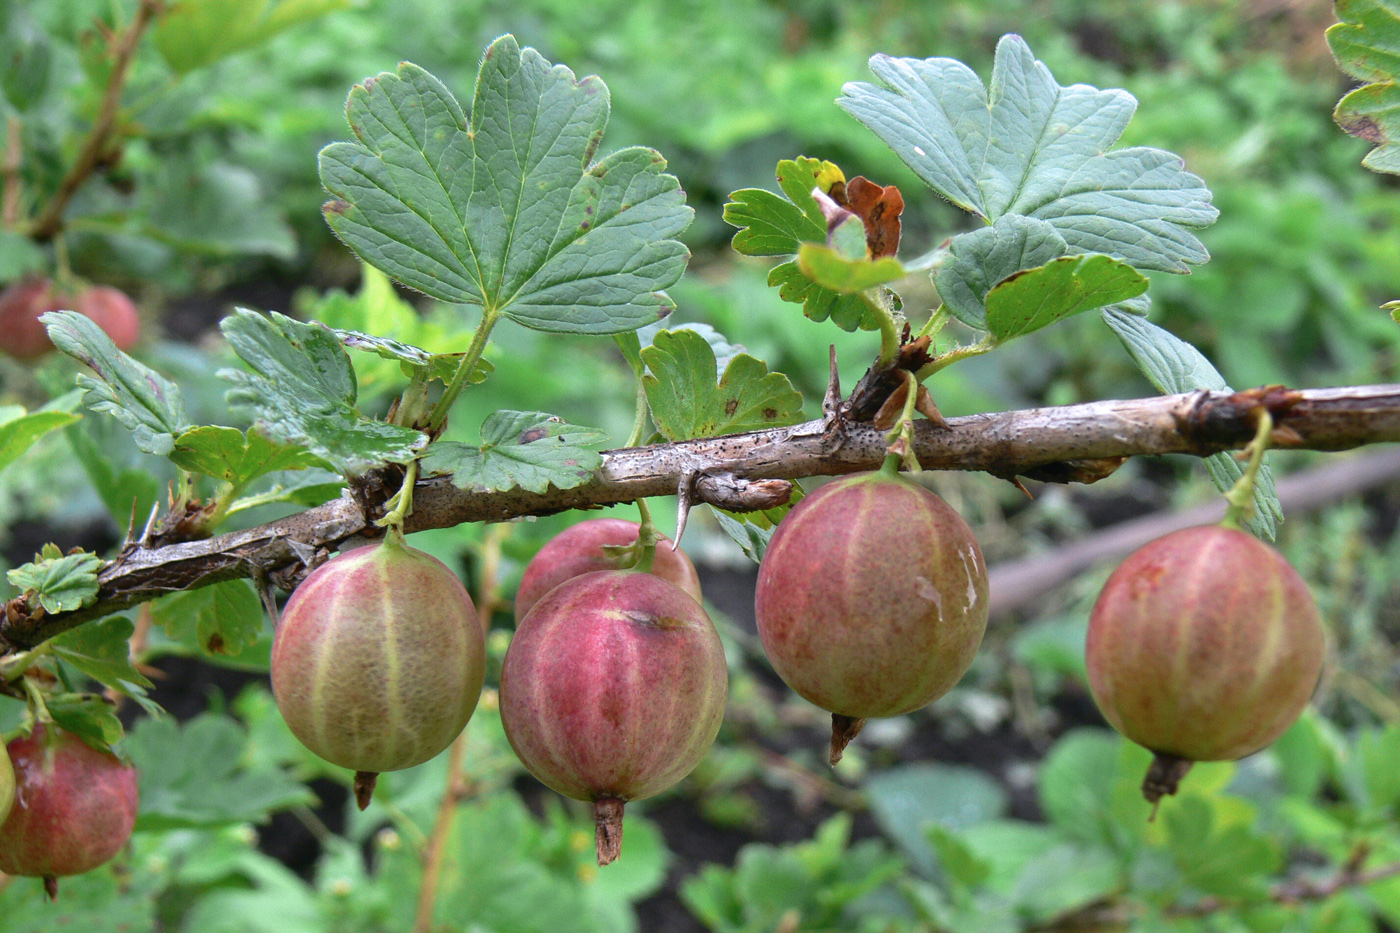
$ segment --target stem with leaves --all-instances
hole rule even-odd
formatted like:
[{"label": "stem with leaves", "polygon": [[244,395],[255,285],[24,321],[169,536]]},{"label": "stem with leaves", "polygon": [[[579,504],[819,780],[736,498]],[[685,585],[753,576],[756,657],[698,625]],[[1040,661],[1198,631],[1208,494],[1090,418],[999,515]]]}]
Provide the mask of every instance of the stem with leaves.
[{"label": "stem with leaves", "polygon": [[113,135],[130,66],[144,33],[165,7],[165,0],[140,0],[132,20],[114,41],[113,63],[98,113],[76,158],[61,180],[56,191],[32,225],[29,236],[38,241],[49,241],[63,229],[65,212],[73,197],[101,163]]}]

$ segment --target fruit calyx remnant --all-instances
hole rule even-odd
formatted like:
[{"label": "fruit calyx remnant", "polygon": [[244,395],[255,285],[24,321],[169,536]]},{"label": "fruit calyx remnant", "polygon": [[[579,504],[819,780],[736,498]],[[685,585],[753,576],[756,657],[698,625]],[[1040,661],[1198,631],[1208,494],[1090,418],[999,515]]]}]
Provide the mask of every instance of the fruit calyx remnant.
[{"label": "fruit calyx remnant", "polygon": [[1195,763],[1191,760],[1165,753],[1155,753],[1144,778],[1142,785],[1143,796],[1152,806],[1149,822],[1155,819],[1160,800],[1164,796],[1176,794],[1181,781]]}]

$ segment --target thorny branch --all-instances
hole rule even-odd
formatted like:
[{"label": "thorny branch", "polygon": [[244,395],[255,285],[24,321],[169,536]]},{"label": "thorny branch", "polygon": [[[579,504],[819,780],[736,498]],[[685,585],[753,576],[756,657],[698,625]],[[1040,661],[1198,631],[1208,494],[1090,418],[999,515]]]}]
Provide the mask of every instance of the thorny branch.
[{"label": "thorny branch", "polygon": [[[1011,480],[1024,476],[1050,482],[1092,482],[1109,474],[1129,456],[1177,453],[1201,456],[1244,446],[1254,434],[1254,411],[1265,405],[1275,422],[1274,447],[1337,451],[1375,443],[1400,441],[1400,384],[1305,390],[1271,387],[1236,393],[1213,391],[948,418],[946,429],[922,420],[914,432],[915,454],[925,469],[982,471]],[[692,499],[739,511],[770,508],[787,500],[790,479],[878,469],[886,453],[885,432],[869,422],[845,418],[838,406],[830,406],[826,417],[790,427],[604,452],[602,466],[587,483],[569,490],[476,492],[455,488],[447,475],[419,479],[405,532],[624,503],[645,497],[685,493]],[[130,544],[100,572],[98,602],[79,610],[48,615],[30,610],[22,598],[10,601],[0,622],[0,639],[17,649],[29,648],[79,624],[165,594],[263,573],[289,589],[309,564],[355,538],[375,535],[372,515],[349,492],[341,499],[258,527],[203,540],[152,547]]]}]

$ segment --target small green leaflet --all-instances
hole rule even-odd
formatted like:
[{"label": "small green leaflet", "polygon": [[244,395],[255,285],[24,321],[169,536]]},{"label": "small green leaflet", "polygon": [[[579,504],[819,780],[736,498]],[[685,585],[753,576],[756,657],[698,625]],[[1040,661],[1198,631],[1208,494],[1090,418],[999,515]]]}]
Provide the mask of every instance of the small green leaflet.
[{"label": "small green leaflet", "polygon": [[731,360],[716,384],[715,354],[703,336],[691,330],[663,331],[656,333],[652,345],[640,351],[649,371],[642,379],[655,426],[671,441],[733,433],[792,424],[802,420],[801,397],[785,374],[768,372],[766,364],[747,354],[740,354]]},{"label": "small green leaflet", "polygon": [[319,155],[323,184],[334,197],[322,210],[335,233],[364,259],[405,284],[444,301],[473,304],[536,329],[577,334],[613,334],[666,317],[675,305],[661,290],[678,281],[690,254],[677,237],[693,217],[675,177],[664,173],[665,160],[652,149],[626,147],[593,164],[609,115],[607,87],[595,75],[578,80],[567,67],[554,66],[507,34],[487,48],[478,77],[469,121],[448,88],[420,67],[407,63],[353,88],[346,113],[358,141],[331,144]]},{"label": "small green leaflet", "polygon": [[78,383],[86,392],[83,403],[93,411],[110,413],[132,433],[137,446],[144,451],[161,457],[173,450],[174,436],[185,429],[183,401],[179,386],[120,351],[97,324],[83,315],[70,311],[56,311],[41,315],[40,319],[48,329],[48,335],[57,348],[90,367],[98,378],[79,374]]},{"label": "small green leaflet", "polygon": [[699,334],[709,345],[716,358],[716,377],[722,376],[724,370],[733,359],[747,351],[743,345],[730,343],[724,335],[711,325],[697,322],[685,322],[666,327],[659,322],[628,334],[618,335],[617,339],[626,357],[640,378],[645,366],[641,357],[641,350],[652,345],[656,335],[664,329],[673,332],[684,330]]},{"label": "small green leaflet", "polygon": [[252,368],[253,372],[225,369],[218,374],[234,384],[227,396],[230,406],[248,411],[265,434],[284,444],[301,445],[345,474],[357,473],[386,462],[405,463],[429,440],[419,431],[368,419],[355,408],[357,389],[354,371],[339,338],[324,325],[302,323],[274,312],[269,318],[241,308],[221,322],[221,329],[235,352]]},{"label": "small green leaflet", "polygon": [[803,243],[798,252],[798,265],[803,274],[819,286],[846,295],[857,295],[864,290],[898,280],[906,275],[907,271],[899,261],[891,256],[872,260],[861,258],[848,258],[836,249],[822,244]]},{"label": "small green leaflet", "polygon": [[765,527],[746,521],[721,509],[712,506],[712,512],[721,528],[741,549],[748,558],[756,563],[761,563],[776,526]]},{"label": "small green leaflet", "polygon": [[[380,337],[351,330],[333,329],[336,335],[346,347],[376,353],[380,358],[398,361],[405,373],[410,375],[415,370],[426,369],[426,379],[449,383],[466,353],[432,353],[387,337]],[[494,371],[494,366],[486,359],[478,359],[467,379],[468,384],[480,384]]]},{"label": "small green leaflet", "polygon": [[168,594],[151,604],[153,619],[171,639],[196,648],[202,653],[229,656],[237,655],[257,641],[264,629],[264,613],[260,599],[246,580],[231,580],[209,586]]},{"label": "small green leaflet", "polygon": [[156,22],[152,37],[156,48],[176,75],[183,75],[228,56],[263,43],[285,29],[350,5],[349,0],[201,0],[191,3],[176,3],[163,10]]},{"label": "small green leaflet", "polygon": [[1192,230],[1212,223],[1218,213],[1202,180],[1184,170],[1179,156],[1142,146],[1107,152],[1124,130],[1137,105],[1125,90],[1100,90],[1084,85],[1060,86],[1019,36],[1007,35],[998,43],[989,90],[972,70],[951,58],[912,59],[875,55],[869,66],[883,86],[848,82],[837,103],[883,139],[926,184],[962,208],[992,222],[1007,214],[1021,214],[1049,222],[1074,252],[1103,252],[1140,268],[1183,273],[1209,256]]},{"label": "small green leaflet", "polygon": [[1364,166],[1376,172],[1400,173],[1400,86],[1395,79],[1400,73],[1400,3],[1395,0],[1336,0],[1334,11],[1340,21],[1327,29],[1326,36],[1339,68],[1351,76],[1370,83],[1351,91],[1342,98],[1334,112],[1334,119],[1345,132],[1378,145],[1362,160]]},{"label": "small green leaflet", "polygon": [[[732,241],[733,248],[742,255],[796,257],[804,243],[826,244],[827,222],[812,194],[814,188],[826,188],[832,180],[841,180],[840,170],[831,163],[801,156],[797,160],[781,160],[777,166],[777,181],[786,198],[762,189],[743,189],[732,193],[723,213],[724,221],[739,228]],[[829,319],[844,330],[877,329],[880,324],[857,294],[843,294],[815,282],[804,274],[795,257],[770,270],[768,284],[779,289],[779,296],[786,301],[802,304],[805,317],[818,322]]]},{"label": "small green leaflet", "polygon": [[558,489],[568,489],[584,484],[602,463],[601,455],[594,447],[607,441],[607,434],[596,429],[567,424],[561,418],[540,412],[497,411],[482,422],[480,446],[456,442],[440,441],[430,446],[421,461],[424,474],[452,473],[454,486],[481,492],[521,488],[542,494],[551,485]]},{"label": "small green leaflet", "polygon": [[69,412],[48,410],[26,413],[22,406],[0,405],[0,472],[16,460],[45,434],[78,421],[80,416]]},{"label": "small green leaflet", "polygon": [[[1197,389],[1230,390],[1223,377],[1198,349],[1138,314],[1115,306],[1102,311],[1104,320],[1119,338],[1145,376],[1164,394],[1188,392]],[[1276,538],[1278,521],[1283,517],[1267,455],[1256,478],[1254,497],[1255,507],[1248,521],[1249,528],[1258,537],[1270,542]],[[1243,474],[1244,466],[1227,451],[1204,458],[1207,473],[1218,490],[1227,491]]]},{"label": "small green leaflet", "polygon": [[[91,747],[104,751],[112,751],[111,746],[122,739],[124,731],[111,702],[101,695],[88,693],[51,695],[44,700],[55,723],[64,730],[75,734]],[[149,718],[144,721],[155,721]]]},{"label": "small green leaflet", "polygon": [[131,664],[129,640],[134,632],[134,624],[125,616],[110,616],[94,622],[86,623],[56,637],[49,643],[55,655],[89,677],[136,700],[148,713],[159,714],[161,709],[147,697],[147,690],[155,686]]},{"label": "small green leaflet", "polygon": [[288,470],[298,470],[326,465],[304,448],[284,445],[268,439],[251,427],[247,432],[224,426],[200,426],[186,431],[177,437],[170,459],[183,469],[215,478],[239,487],[264,474]]},{"label": "small green leaflet", "polygon": [[141,805],[137,828],[148,830],[208,826],[246,822],[265,822],[273,811],[316,801],[310,790],[285,771],[277,768],[246,768],[248,737],[242,726],[226,716],[205,712],[181,726],[170,718],[138,720],[124,745],[141,777]]},{"label": "small green leaflet", "polygon": [[999,342],[1027,334],[1075,314],[1134,298],[1146,292],[1149,283],[1147,278],[1125,263],[1102,254],[1061,257],[1040,267],[1024,270],[996,285],[988,294],[986,304],[986,320],[989,331]]},{"label": "small green leaflet", "polygon": [[6,579],[29,598],[36,598],[47,613],[54,613],[75,610],[95,602],[99,588],[97,575],[105,562],[95,554],[87,552],[64,555],[55,544],[45,544],[34,561],[8,571]]}]

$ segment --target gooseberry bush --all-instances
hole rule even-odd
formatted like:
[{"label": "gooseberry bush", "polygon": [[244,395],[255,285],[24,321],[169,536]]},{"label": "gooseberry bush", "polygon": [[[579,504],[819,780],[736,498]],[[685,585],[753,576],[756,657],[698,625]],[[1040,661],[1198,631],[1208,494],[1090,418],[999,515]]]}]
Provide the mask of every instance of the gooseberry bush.
[{"label": "gooseberry bush", "polygon": [[[923,186],[883,184],[813,152],[778,161],[775,187],[735,190],[722,212],[738,254],[773,260],[766,282],[810,328],[812,354],[825,358],[823,330],[867,355],[863,376],[843,393],[834,346],[820,417],[808,419],[794,382],[708,325],[670,323],[694,214],[661,152],[606,145],[609,88],[503,35],[486,48],[470,99],[408,62],[350,89],[347,136],[319,152],[325,223],[364,266],[361,292],[314,301],[305,319],[242,307],[223,320],[222,405],[188,404],[183,384],[203,378],[150,351],[129,297],[73,276],[64,239],[89,207],[74,196],[119,149],[105,109],[67,172],[4,170],[5,191],[34,188],[28,201],[6,197],[0,347],[47,400],[0,409],[0,469],[22,471],[61,438],[126,534],[110,555],[53,542],[6,575],[14,590],[0,614],[0,864],[4,929],[263,929],[379,929],[630,930],[632,903],[662,883],[666,852],[655,827],[625,806],[745,765],[713,747],[748,651],[761,651],[776,678],[830,718],[830,772],[798,768],[803,785],[844,790],[868,768],[869,721],[905,716],[946,696],[975,663],[996,594],[973,528],[935,490],[934,470],[977,470],[1010,482],[1094,483],[1137,455],[1197,454],[1228,504],[1223,523],[1171,533],[1134,552],[1104,584],[1078,651],[1094,701],[1129,744],[1090,730],[1063,738],[1040,768],[1041,822],[1008,819],[1004,789],[965,770],[925,763],[870,775],[863,800],[897,852],[835,816],[795,849],[745,848],[733,869],[709,865],[681,883],[690,912],[715,930],[1159,929],[1219,916],[1222,929],[1365,929],[1400,916],[1400,839],[1393,832],[1400,730],[1369,733],[1353,747],[1304,710],[1326,668],[1327,636],[1313,595],[1271,541],[1283,516],[1265,453],[1271,448],[1335,450],[1400,439],[1396,386],[1232,389],[1198,349],[1149,319],[1149,286],[1210,259],[1197,234],[1217,218],[1210,189],[1175,153],[1119,143],[1137,104],[1128,92],[1059,82],[1018,35],[1002,37],[988,78],[951,58],[870,58],[871,81],[853,75],[835,105],[885,144]],[[1160,397],[945,418],[938,408],[939,373],[1079,315],[1097,314]],[[633,428],[625,437],[533,409],[463,414],[512,363],[512,331],[610,339],[630,374]],[[117,88],[148,31],[172,73],[187,74],[339,4],[283,2],[255,23],[233,6],[143,3],[110,42],[109,88]],[[1366,81],[1336,111],[1344,129],[1381,144],[1366,165],[1390,172],[1392,74],[1374,52],[1400,30],[1400,16],[1345,23],[1331,34],[1342,67]],[[1292,813],[1308,856],[1295,866],[1254,824],[1255,806],[1230,788],[1231,764],[1274,743],[1290,790],[1346,794],[1346,808]],[[756,642],[714,611],[679,540],[696,513],[757,564]],[[271,677],[234,701],[239,720],[209,712],[178,724],[151,699],[161,656],[188,655]],[[513,635],[494,625],[506,602],[499,566],[517,521],[633,502],[637,520],[588,518],[563,528],[528,561],[515,594]],[[286,810],[316,829],[323,857],[311,884],[255,852],[248,827]],[[970,229],[910,244],[900,218],[914,199],[943,199],[966,213]],[[472,590],[428,545],[435,532],[478,523]],[[40,42],[18,45],[5,95],[22,114],[44,69]],[[312,814],[312,780],[354,792],[343,836]],[[543,820],[503,788],[528,774],[584,810],[538,794]],[[124,471],[92,439],[120,429],[148,466]],[[421,319],[392,283],[445,305],[447,314]],[[675,495],[674,535],[663,535],[648,499]],[[217,215],[170,220],[177,230],[218,229]]]}]

